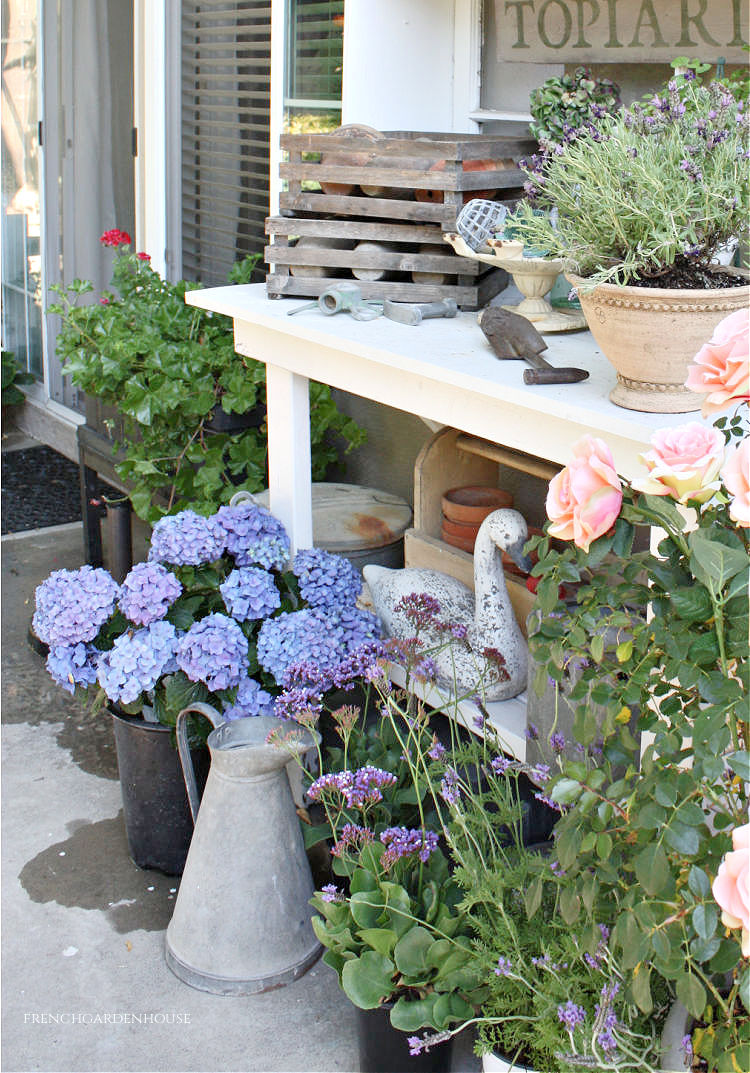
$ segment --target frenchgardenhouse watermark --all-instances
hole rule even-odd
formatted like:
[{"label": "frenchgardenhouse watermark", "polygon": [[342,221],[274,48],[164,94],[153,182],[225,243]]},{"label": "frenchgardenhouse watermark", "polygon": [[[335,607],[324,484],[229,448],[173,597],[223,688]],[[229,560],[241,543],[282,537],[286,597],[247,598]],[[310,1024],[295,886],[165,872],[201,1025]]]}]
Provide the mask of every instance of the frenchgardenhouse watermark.
[{"label": "frenchgardenhouse watermark", "polygon": [[68,1011],[56,1012],[45,1011],[41,1012],[24,1012],[23,1023],[27,1025],[149,1025],[186,1025],[191,1023],[191,1015],[187,1013],[167,1012],[105,1011],[90,1012],[82,1011]]}]

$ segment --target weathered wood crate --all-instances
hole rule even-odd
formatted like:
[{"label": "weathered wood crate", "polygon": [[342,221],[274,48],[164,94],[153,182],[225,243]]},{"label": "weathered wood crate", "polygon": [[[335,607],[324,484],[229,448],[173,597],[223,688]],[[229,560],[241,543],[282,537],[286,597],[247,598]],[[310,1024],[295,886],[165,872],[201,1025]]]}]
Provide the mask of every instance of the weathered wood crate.
[{"label": "weathered wood crate", "polygon": [[463,309],[479,309],[507,285],[506,274],[485,264],[457,256],[442,236],[455,228],[456,216],[466,201],[481,195],[513,203],[519,195],[523,176],[516,161],[536,147],[530,138],[402,132],[382,133],[366,127],[350,126],[329,134],[283,136],[280,144],[290,159],[279,166],[288,187],[280,199],[281,216],[267,219],[266,231],[271,241],[265,249],[265,260],[274,267],[267,277],[268,296],[315,297],[341,279],[356,280],[364,297],[421,302],[453,297]]},{"label": "weathered wood crate", "polygon": [[366,127],[351,126],[328,134],[282,135],[280,148],[288,154],[288,161],[280,164],[280,174],[289,187],[279,200],[282,214],[332,214],[389,220],[405,220],[439,225],[445,231],[454,230],[456,218],[466,200],[489,193],[501,198],[519,196],[524,178],[517,161],[535,151],[537,143],[530,137],[401,132],[382,133]]},{"label": "weathered wood crate", "polygon": [[[272,241],[264,250],[265,260],[274,267],[267,277],[268,297],[301,296],[315,297],[343,279],[355,280],[366,298],[387,298],[398,301],[425,302],[452,297],[464,309],[479,309],[507,285],[507,275],[480,262],[458,256],[444,240],[442,229],[433,225],[396,224],[378,221],[293,219],[286,217],[272,217],[266,221],[266,230]],[[336,241],[336,246],[324,245],[328,241]],[[315,244],[305,244],[308,239],[316,240]]]}]

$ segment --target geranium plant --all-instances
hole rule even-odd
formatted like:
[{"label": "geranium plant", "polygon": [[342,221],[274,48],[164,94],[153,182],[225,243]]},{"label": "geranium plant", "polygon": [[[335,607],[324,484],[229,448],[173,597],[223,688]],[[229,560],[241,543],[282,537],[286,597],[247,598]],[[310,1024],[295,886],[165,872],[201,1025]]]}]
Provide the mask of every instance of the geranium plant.
[{"label": "geranium plant", "polygon": [[[574,732],[580,757],[566,760],[559,756],[549,794],[564,810],[555,832],[556,855],[569,883],[568,919],[607,923],[612,929],[611,943],[631,978],[631,995],[645,1013],[652,1008],[656,983],[665,982],[694,1017],[693,1047],[710,1069],[750,1069],[750,968],[746,935],[750,922],[747,883],[738,870],[746,858],[750,748],[750,654],[748,650],[748,570],[750,566],[750,455],[745,413],[706,426],[696,422],[657,432],[643,457],[645,476],[630,483],[620,478],[607,444],[588,436],[575,447],[573,461],[551,482],[546,506],[551,520],[546,537],[537,538],[540,615],[529,641],[542,681],[550,676],[575,710]],[[747,313],[728,316],[698,356],[687,383],[705,394],[704,414],[746,405],[750,397]],[[633,551],[634,532],[641,526],[655,526],[664,532],[655,551]],[[558,598],[563,581],[578,586],[574,604]],[[550,535],[570,542],[562,552],[550,548]],[[640,744],[630,731],[634,717],[642,737]]]},{"label": "geranium plant", "polygon": [[[620,112],[565,131],[561,144],[526,163],[528,201],[521,202],[516,213],[516,231],[525,243],[565,259],[570,269],[593,285],[604,282],[685,287],[727,286],[727,281],[715,282],[706,270],[718,248],[748,231],[748,112],[725,85],[717,82],[702,87],[691,70],[670,80],[664,93],[655,95],[647,107],[637,102]],[[558,209],[555,224],[533,209]]]},{"label": "geranium plant", "polygon": [[[201,285],[187,282],[168,283],[152,268],[147,254],[130,252],[130,235],[116,229],[104,233],[100,241],[114,251],[112,288],[92,303],[80,301],[94,290],[91,283],[75,279],[67,288],[52,286],[59,299],[47,309],[63,319],[56,346],[64,371],[79,388],[116,408],[125,420],[123,437],[112,446],[124,448],[125,457],[115,468],[130,490],[130,500],[137,514],[149,521],[188,507],[206,515],[239,490],[258,492],[265,486],[267,446],[263,411],[251,427],[229,433],[211,429],[214,413],[243,415],[265,404],[265,366],[235,353],[231,319],[186,305],[185,294]],[[323,480],[327,466],[338,458],[338,447],[325,439],[325,432],[337,433],[347,450],[363,442],[364,432],[336,409],[328,387],[314,382],[311,386],[311,436],[314,479]],[[230,282],[246,283],[258,257],[250,257],[234,267]]]},{"label": "geranium plant", "polygon": [[55,571],[37,589],[33,627],[40,640],[49,646],[47,668],[54,679],[71,693],[80,688],[96,692],[99,703],[107,701],[132,714],[173,726],[180,710],[199,700],[211,703],[227,719],[271,713],[292,666],[307,658],[321,668],[337,666],[341,659],[379,634],[376,617],[356,607],[362,579],[348,560],[319,549],[300,550],[288,564],[290,543],[282,524],[266,510],[248,501],[222,507],[208,518],[188,510],[161,519],[154,525],[148,561],[135,565],[120,586],[102,567]]}]

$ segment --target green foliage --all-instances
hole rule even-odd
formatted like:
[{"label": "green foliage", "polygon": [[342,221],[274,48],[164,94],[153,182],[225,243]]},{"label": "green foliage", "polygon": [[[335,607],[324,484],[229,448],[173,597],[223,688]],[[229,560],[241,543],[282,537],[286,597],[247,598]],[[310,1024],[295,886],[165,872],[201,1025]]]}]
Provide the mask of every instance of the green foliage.
[{"label": "green foliage", "polygon": [[[622,283],[659,276],[673,266],[687,268],[708,264],[716,251],[730,239],[748,232],[748,173],[746,156],[748,117],[723,83],[703,87],[693,78],[678,76],[663,95],[653,98],[647,108],[638,103],[568,137],[555,151],[535,158],[525,167],[530,179],[526,186],[533,202],[521,202],[516,213],[516,235],[529,245],[564,258],[570,268],[593,284],[604,282]],[[557,208],[556,218],[535,213],[532,208]]]},{"label": "green foliage", "polygon": [[[641,976],[651,966],[650,987],[644,983],[633,996],[642,1008],[654,1001],[655,983],[662,980],[702,1024],[693,1043],[712,1068],[733,1068],[730,1057],[750,1045],[750,1008],[741,1001],[741,981],[749,963],[742,957],[739,932],[724,929],[710,886],[724,855],[732,849],[731,830],[747,823],[750,728],[748,626],[748,531],[734,526],[722,491],[706,504],[693,503],[686,516],[668,497],[639,494],[626,484],[621,514],[614,531],[591,544],[588,554],[572,544],[557,552],[547,537],[535,538],[545,613],[535,621],[529,644],[543,675],[550,675],[576,711],[575,734],[583,750],[577,763],[562,761],[548,792],[564,809],[556,828],[557,853],[571,889],[579,896],[585,920],[610,923],[614,949],[627,969]],[[656,553],[641,551],[622,559],[611,552],[628,528],[658,524],[665,533]],[[563,579],[577,586],[575,604],[557,600],[558,585]],[[634,720],[644,737],[641,761],[631,729]]]},{"label": "green foliage", "polygon": [[8,406],[19,405],[25,401],[25,396],[18,385],[31,383],[35,380],[31,374],[21,370],[17,363],[15,356],[11,351],[2,350],[2,406]]},{"label": "green foliage", "polygon": [[586,67],[578,66],[573,73],[548,79],[530,94],[530,108],[532,119],[530,126],[531,133],[544,145],[553,145],[563,142],[567,128],[579,129],[592,121],[597,121],[604,115],[618,110],[621,104],[619,85],[606,78],[595,78]]},{"label": "green foliage", "polygon": [[[126,454],[116,471],[129,484],[134,511],[149,522],[187,507],[208,515],[240,489],[255,492],[266,486],[266,424],[231,433],[214,431],[210,424],[212,412],[241,415],[265,406],[265,366],[235,353],[230,319],[186,305],[185,294],[200,285],[182,281],[172,284],[161,279],[146,260],[120,246],[115,253],[112,289],[95,302],[81,302],[93,289],[90,283],[76,279],[68,288],[53,287],[59,300],[47,310],[63,318],[56,348],[65,372],[80,389],[117,408],[126,420],[121,446]],[[326,437],[335,432],[349,449],[364,442],[364,432],[337,411],[328,387],[311,384],[311,430],[314,480],[323,480],[328,465],[338,457],[338,448]],[[255,255],[236,265],[230,278],[245,283],[258,259]]]}]

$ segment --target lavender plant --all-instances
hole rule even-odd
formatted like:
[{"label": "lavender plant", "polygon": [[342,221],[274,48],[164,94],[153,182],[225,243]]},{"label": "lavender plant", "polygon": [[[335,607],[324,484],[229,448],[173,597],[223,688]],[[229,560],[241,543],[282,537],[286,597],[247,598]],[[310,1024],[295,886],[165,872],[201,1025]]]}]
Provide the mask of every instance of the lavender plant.
[{"label": "lavender plant", "polygon": [[[99,686],[95,703],[110,701],[126,711],[174,726],[179,710],[197,701],[209,701],[228,719],[271,713],[285,679],[290,657],[315,660],[323,692],[334,684],[332,671],[348,654],[379,635],[376,618],[355,606],[362,582],[349,561],[321,550],[300,552],[289,565],[289,539],[281,523],[263,508],[250,501],[223,507],[207,518],[188,510],[162,518],[154,525],[148,561],[134,566],[120,587],[104,568],[56,571],[37,588],[33,627],[39,639],[50,647],[46,666],[54,679],[71,693]],[[196,722],[192,730],[203,733],[208,728]]]},{"label": "lavender plant", "polygon": [[[565,259],[570,269],[587,280],[587,286],[603,283],[659,285],[680,286],[726,286],[726,281],[713,284],[706,269],[717,249],[731,238],[748,232],[748,113],[741,100],[736,100],[726,85],[715,82],[706,87],[697,83],[693,70],[671,79],[665,92],[654,96],[647,107],[640,103],[578,129],[565,127],[561,144],[525,163],[529,201],[521,202],[515,214],[516,234],[527,244]],[[556,221],[538,213],[533,209],[557,209]]]}]

